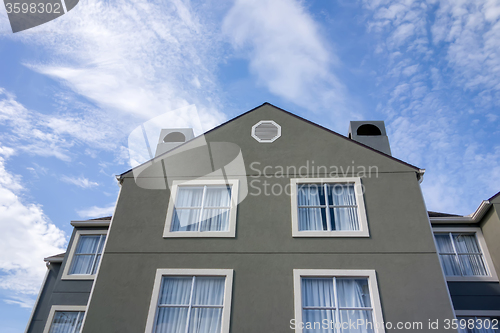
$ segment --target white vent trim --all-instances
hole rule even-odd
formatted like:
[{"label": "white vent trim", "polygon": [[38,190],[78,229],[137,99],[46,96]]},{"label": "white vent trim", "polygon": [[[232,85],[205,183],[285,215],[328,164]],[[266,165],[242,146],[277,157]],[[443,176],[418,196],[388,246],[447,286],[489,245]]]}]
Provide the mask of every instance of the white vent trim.
[{"label": "white vent trim", "polygon": [[[256,124],[252,126],[251,135],[254,139],[261,143],[271,143],[278,139],[281,135],[281,126],[272,120],[261,120]],[[274,126],[277,130],[277,134],[271,138],[268,139],[266,138],[263,139],[256,134],[256,128],[262,124],[269,124]]]}]

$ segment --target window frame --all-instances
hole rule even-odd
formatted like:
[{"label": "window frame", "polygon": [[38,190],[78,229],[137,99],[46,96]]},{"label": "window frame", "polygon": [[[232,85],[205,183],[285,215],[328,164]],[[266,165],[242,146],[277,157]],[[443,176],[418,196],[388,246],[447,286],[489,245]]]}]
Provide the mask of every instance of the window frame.
[{"label": "window frame", "polygon": [[49,333],[52,323],[53,320],[56,312],[84,312],[82,322],[82,329],[83,327],[83,321],[84,321],[87,308],[87,306],[64,305],[53,305],[50,310],[49,313],[43,332],[44,333]]},{"label": "window frame", "polygon": [[[477,227],[461,227],[457,228],[451,227],[433,227],[433,236],[435,244],[436,250],[442,271],[447,281],[454,282],[479,281],[483,281],[498,282],[499,280],[492,260],[486,245],[481,228]],[[487,276],[446,276],[441,262],[440,253],[434,235],[438,233],[448,234],[451,233],[474,233],[478,242],[478,245],[481,251],[488,274]]]},{"label": "window frame", "polygon": [[370,296],[373,318],[374,327],[373,328],[375,333],[385,333],[383,315],[375,270],[351,270],[329,269],[293,269],[294,283],[294,298],[295,328],[295,333],[302,333],[303,331],[298,324],[302,323],[302,298],[301,281],[303,277],[307,278],[311,277],[326,278],[324,277],[332,278],[336,277],[347,278],[367,278],[370,292]]},{"label": "window frame", "polygon": [[[367,219],[362,186],[361,179],[360,177],[339,177],[335,178],[291,178],[291,199],[292,233],[292,237],[370,237]],[[357,207],[357,211],[359,223],[359,230],[335,230],[313,231],[305,230],[299,231],[298,210],[298,186],[302,184],[354,184]]]},{"label": "window frame", "polygon": [[[171,192],[168,204],[165,226],[163,234],[163,238],[183,238],[206,237],[210,238],[227,237],[235,237],[236,233],[236,223],[238,199],[239,187],[239,179],[201,179],[196,179],[194,180],[185,181],[173,180],[171,188]],[[171,231],[172,221],[179,186],[210,186],[213,185],[227,185],[231,186],[231,193],[229,219],[228,231]]]},{"label": "window frame", "polygon": [[[73,240],[69,254],[67,258],[61,279],[64,280],[93,280],[97,274],[99,268],[102,261],[103,256],[107,239],[108,230],[83,230],[77,229]],[[69,271],[73,262],[77,246],[79,242],[81,236],[86,236],[88,235],[106,235],[106,239],[104,243],[100,261],[97,268],[96,274],[69,274]]]},{"label": "window frame", "polygon": [[225,277],[224,296],[221,323],[221,333],[229,333],[230,324],[231,304],[232,299],[233,269],[157,269],[154,282],[148,315],[146,324],[145,333],[152,333],[156,323],[156,317],[159,299],[159,295],[163,277],[166,276],[210,276]]}]

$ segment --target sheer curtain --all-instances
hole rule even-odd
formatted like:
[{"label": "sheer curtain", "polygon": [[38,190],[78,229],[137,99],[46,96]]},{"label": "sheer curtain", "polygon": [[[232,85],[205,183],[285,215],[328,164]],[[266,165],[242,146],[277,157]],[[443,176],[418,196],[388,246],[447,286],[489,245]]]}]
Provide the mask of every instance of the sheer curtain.
[{"label": "sheer curtain", "polygon": [[[328,197],[330,205],[335,206],[330,208],[330,212],[332,219],[332,225],[334,225],[336,230],[359,230],[359,224],[356,203],[354,184],[328,184]],[[352,207],[334,207],[336,206],[354,206]]]},{"label": "sheer curtain", "polygon": [[225,277],[164,277],[159,297],[158,307],[155,332],[160,333],[185,333],[187,324],[189,333],[218,333],[221,329],[221,322],[223,305]]},{"label": "sheer curtain", "polygon": [[[364,333],[373,332],[372,310],[353,310],[355,309],[344,310],[341,308],[371,308],[371,304],[367,279],[353,279],[337,278],[337,288],[339,303],[341,323],[356,323],[356,329],[351,328],[346,330],[341,329],[343,332],[356,333]],[[363,320],[358,323],[364,324],[357,326],[358,320]],[[371,325],[367,325],[367,323],[371,323]]]},{"label": "sheer curtain", "polygon": [[104,244],[106,236],[104,235],[86,235],[84,236],[80,236],[79,239],[72,262],[72,265],[69,274],[95,274],[96,272]]},{"label": "sheer curtain", "polygon": [[171,230],[174,231],[194,231],[198,230],[204,189],[201,187],[183,186],[185,187],[178,187],[173,219]]},{"label": "sheer curtain", "polygon": [[487,272],[475,234],[453,234],[453,239],[458,255],[458,259],[460,263],[463,270],[464,275],[471,276],[480,276],[487,275]]},{"label": "sheer curtain", "polygon": [[67,312],[60,311],[56,311],[53,319],[49,333],[79,333],[81,328],[82,320],[83,322],[84,312],[69,311]]},{"label": "sheer curtain", "polygon": [[299,226],[299,230],[327,230],[325,208],[317,207],[312,208],[302,207],[300,206],[321,206],[326,207],[325,200],[324,189],[322,185],[316,184],[312,184],[308,185],[303,185],[298,188],[298,202]]},{"label": "sheer curtain", "polygon": [[229,226],[229,217],[231,194],[231,187],[207,187],[204,204],[201,227],[201,231],[227,231]]},{"label": "sheer curtain", "polygon": [[450,276],[483,276],[488,274],[486,268],[475,234],[452,234],[451,239],[449,234],[435,234],[436,243],[445,275]]},{"label": "sheer curtain", "polygon": [[311,329],[304,328],[304,333],[323,332],[334,333],[336,328],[329,323],[328,328],[323,327],[323,320],[327,319],[328,323],[335,322],[335,306],[333,282],[333,278],[302,278],[301,286],[302,290],[302,302],[303,310],[302,321],[306,326],[306,323],[310,323]]}]

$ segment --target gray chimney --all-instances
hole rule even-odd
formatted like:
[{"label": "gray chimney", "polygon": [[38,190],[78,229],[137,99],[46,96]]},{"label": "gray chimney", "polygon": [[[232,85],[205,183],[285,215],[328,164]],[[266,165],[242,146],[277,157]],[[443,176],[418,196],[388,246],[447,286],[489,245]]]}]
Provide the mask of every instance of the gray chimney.
[{"label": "gray chimney", "polygon": [[386,154],[392,156],[391,152],[388,137],[385,128],[384,121],[351,121],[350,124],[348,137],[353,140],[361,143]]},{"label": "gray chimney", "polygon": [[194,134],[193,129],[189,128],[175,128],[173,129],[162,129],[160,135],[156,150],[155,157],[160,155],[188,141],[194,138]]}]

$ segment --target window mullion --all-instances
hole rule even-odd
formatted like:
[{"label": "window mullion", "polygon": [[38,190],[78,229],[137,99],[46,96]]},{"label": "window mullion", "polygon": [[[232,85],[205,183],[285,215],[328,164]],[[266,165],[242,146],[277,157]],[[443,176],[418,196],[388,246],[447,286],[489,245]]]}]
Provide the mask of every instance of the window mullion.
[{"label": "window mullion", "polygon": [[455,255],[455,260],[458,266],[461,273],[461,276],[464,276],[464,272],[463,270],[460,262],[458,253],[454,242],[453,235],[451,232],[449,234],[452,245]]},{"label": "window mullion", "polygon": [[92,262],[90,266],[90,273],[88,274],[92,275],[94,268],[95,262],[96,264],[97,257],[99,250],[99,249],[103,236],[101,235],[98,242],[97,247],[93,255],[94,256]]},{"label": "window mullion", "polygon": [[192,307],[192,303],[194,290],[195,278],[197,277],[193,276],[192,282],[191,291],[189,302],[189,306],[187,316],[186,328],[185,333],[188,333],[190,320],[190,316]]},{"label": "window mullion", "polygon": [[327,229],[328,231],[332,231],[331,219],[329,206],[328,197],[328,188],[326,183],[324,184],[325,200],[325,211],[327,223]]},{"label": "window mullion", "polygon": [[335,329],[338,333],[339,331],[341,325],[336,323],[340,323],[340,314],[338,297],[337,288],[336,277],[333,277],[334,291],[334,296],[335,316]]},{"label": "window mullion", "polygon": [[196,231],[200,231],[202,221],[203,217],[203,213],[205,200],[207,186],[205,185],[203,188],[203,190],[201,206],[200,214],[198,222],[198,230]]}]

